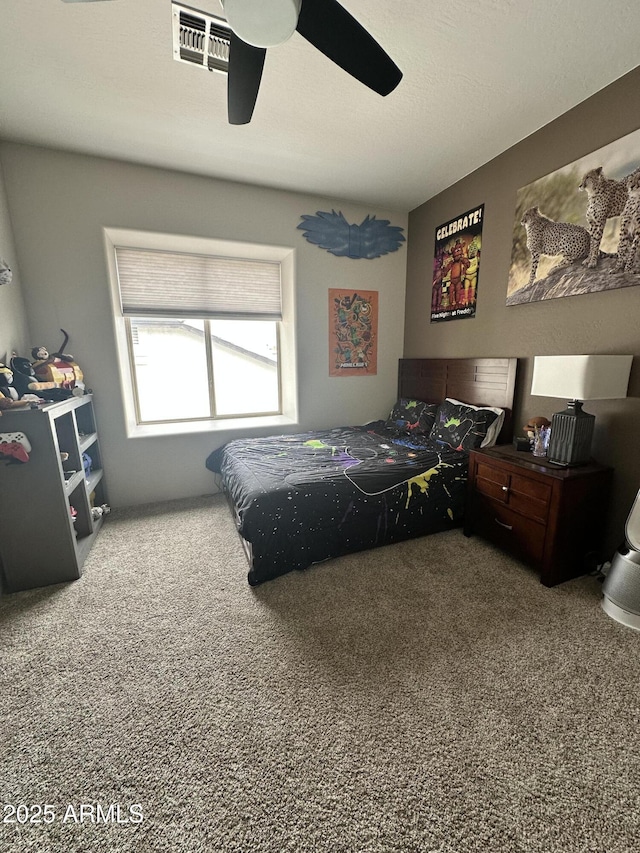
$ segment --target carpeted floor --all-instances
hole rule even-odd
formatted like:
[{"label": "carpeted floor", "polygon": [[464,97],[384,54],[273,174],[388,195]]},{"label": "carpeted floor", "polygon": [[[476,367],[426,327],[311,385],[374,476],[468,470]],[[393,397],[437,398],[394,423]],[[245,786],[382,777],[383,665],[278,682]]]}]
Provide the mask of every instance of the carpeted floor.
[{"label": "carpeted floor", "polygon": [[[518,853],[630,853],[640,848],[640,635],[612,621],[600,609],[600,585],[590,577],[547,590],[532,572],[481,541],[454,531],[336,560],[252,589],[246,584],[246,561],[225,502],[216,496],[113,512],[98,538],[80,581],[0,598],[1,708],[0,775],[4,807],[0,849],[9,853],[121,853],[222,851],[232,853]],[[12,811],[18,804],[51,808]]]}]

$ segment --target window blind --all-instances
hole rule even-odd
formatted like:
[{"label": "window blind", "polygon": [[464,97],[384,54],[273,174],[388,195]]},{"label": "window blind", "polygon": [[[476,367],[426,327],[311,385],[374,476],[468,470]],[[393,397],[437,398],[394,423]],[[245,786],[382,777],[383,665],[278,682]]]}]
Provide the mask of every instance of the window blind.
[{"label": "window blind", "polygon": [[116,258],[122,313],[128,316],[162,315],[166,316],[244,318],[278,320],[282,317],[280,264],[277,262],[140,249],[127,247],[116,247]]}]

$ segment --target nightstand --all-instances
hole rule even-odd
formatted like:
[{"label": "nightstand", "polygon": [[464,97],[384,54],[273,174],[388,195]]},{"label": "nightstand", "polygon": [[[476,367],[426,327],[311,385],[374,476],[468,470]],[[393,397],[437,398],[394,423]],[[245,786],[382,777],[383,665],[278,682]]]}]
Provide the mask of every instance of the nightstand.
[{"label": "nightstand", "polygon": [[470,451],[468,489],[464,528],[465,535],[479,534],[538,570],[544,585],[551,586],[594,570],[600,561],[600,551],[613,471],[594,462],[571,468],[563,468],[507,445]]}]

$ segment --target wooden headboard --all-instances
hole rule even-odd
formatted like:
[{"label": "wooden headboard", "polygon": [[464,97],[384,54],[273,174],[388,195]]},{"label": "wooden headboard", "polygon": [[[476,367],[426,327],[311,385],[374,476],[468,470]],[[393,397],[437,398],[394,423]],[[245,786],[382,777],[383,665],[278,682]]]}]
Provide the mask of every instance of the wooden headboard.
[{"label": "wooden headboard", "polygon": [[517,358],[457,358],[447,359],[399,359],[398,386],[398,397],[410,397],[434,403],[438,403],[449,397],[478,406],[495,406],[505,409],[505,419],[497,443],[509,443],[513,438],[512,415],[517,365]]}]

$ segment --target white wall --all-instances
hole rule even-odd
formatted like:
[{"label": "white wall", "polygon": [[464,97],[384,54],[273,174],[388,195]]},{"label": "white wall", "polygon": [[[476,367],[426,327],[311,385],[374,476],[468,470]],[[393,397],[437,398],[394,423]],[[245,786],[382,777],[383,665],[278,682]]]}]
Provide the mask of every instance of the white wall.
[{"label": "white wall", "polygon": [[19,354],[28,354],[30,338],[22,291],[13,235],[7,202],[2,169],[0,164],[0,256],[12,269],[13,277],[11,284],[0,286],[0,361],[7,363],[10,359],[13,351]]},{"label": "white wall", "polygon": [[[350,223],[359,222],[369,213],[407,229],[407,214],[318,197],[280,191],[5,142],[1,144],[0,155],[33,343],[57,350],[62,341],[61,327],[70,333],[68,349],[80,363],[88,386],[95,391],[110,502],[117,506],[214,492],[213,476],[203,467],[207,454],[231,435],[202,433],[170,438],[126,438],[123,408],[120,397],[102,229],[107,226],[287,246],[295,249],[300,408],[300,429],[362,422],[386,414],[396,395],[397,365],[403,346],[406,248],[374,260],[338,258],[308,243],[296,228],[302,215],[322,210],[341,210]],[[378,291],[380,315],[377,377],[328,377],[328,290],[331,286]]]}]

